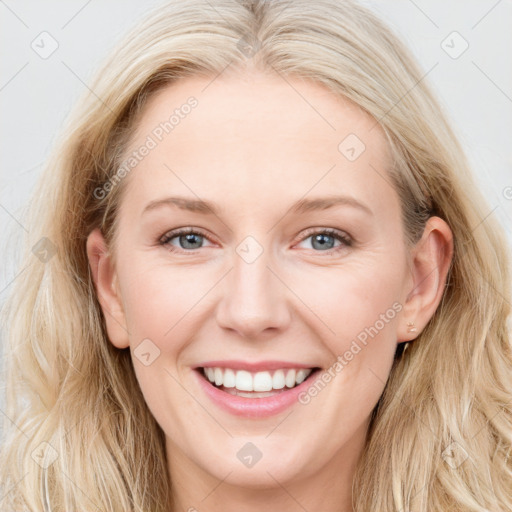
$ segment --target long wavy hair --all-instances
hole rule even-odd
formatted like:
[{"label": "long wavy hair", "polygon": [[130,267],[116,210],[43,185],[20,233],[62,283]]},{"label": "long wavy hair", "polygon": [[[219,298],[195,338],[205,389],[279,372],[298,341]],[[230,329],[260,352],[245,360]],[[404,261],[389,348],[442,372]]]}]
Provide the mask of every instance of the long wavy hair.
[{"label": "long wavy hair", "polygon": [[134,373],[129,350],[118,350],[109,342],[86,256],[86,238],[98,226],[111,245],[123,182],[104,195],[96,192],[115,177],[140,113],[151,94],[182,77],[194,75],[215,76],[223,72],[252,69],[313,80],[360,106],[383,128],[394,158],[388,175],[400,196],[405,240],[411,245],[418,241],[428,217],[435,214],[446,221],[454,234],[454,253],[442,301],[426,327],[404,352],[398,350],[386,387],[372,415],[367,441],[353,483],[353,507],[356,512],[512,511],[512,354],[507,321],[510,310],[510,273],[505,235],[478,189],[465,156],[420,67],[397,36],[368,9],[351,0],[214,0],[175,0],[155,9],[117,46],[74,111],[46,165],[23,220],[30,227],[18,278],[4,308],[6,405],[0,469],[2,510],[131,512],[136,511],[168,512],[172,504],[163,432],[148,409]]}]

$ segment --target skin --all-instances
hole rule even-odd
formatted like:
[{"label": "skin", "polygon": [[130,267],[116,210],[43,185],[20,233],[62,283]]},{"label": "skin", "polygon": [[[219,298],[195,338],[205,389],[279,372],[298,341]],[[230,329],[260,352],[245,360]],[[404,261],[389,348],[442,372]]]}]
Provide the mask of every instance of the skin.
[{"label": "skin", "polygon": [[[313,82],[248,71],[212,77],[185,78],[159,91],[146,105],[130,145],[133,150],[141,146],[152,131],[193,94],[199,103],[125,178],[116,244],[111,252],[98,229],[88,236],[87,252],[111,343],[120,349],[129,348],[145,402],[166,434],[168,465],[178,511],[194,510],[223,511],[298,510],[351,511],[351,485],[355,466],[363,448],[370,415],[381,394],[390,371],[397,343],[414,339],[434,314],[442,295],[453,248],[451,229],[439,217],[430,218],[420,242],[411,249],[406,246],[399,199],[386,174],[391,159],[382,131],[366,113]],[[396,302],[402,308],[313,400],[268,418],[243,418],[219,409],[200,389],[191,368],[201,362],[218,359],[303,361],[327,370],[364,328],[372,325]],[[371,208],[371,215],[349,205],[297,214],[287,211],[299,199],[336,194],[349,195]],[[218,217],[166,206],[141,214],[149,202],[173,195],[209,200],[219,205]],[[341,141],[352,132],[367,146],[357,159],[351,162],[337,149]],[[172,238],[173,252],[158,242],[165,233],[184,226],[202,230],[189,246],[183,237]],[[247,263],[235,250],[248,235],[255,238],[264,252],[252,263]],[[264,456],[251,469],[243,466],[236,454],[247,442],[255,444]],[[146,338],[161,352],[149,366],[143,365],[133,351]],[[331,227],[353,238],[351,246],[327,235],[328,248],[315,243],[315,234]],[[407,322],[414,322],[418,332],[408,333]]]}]

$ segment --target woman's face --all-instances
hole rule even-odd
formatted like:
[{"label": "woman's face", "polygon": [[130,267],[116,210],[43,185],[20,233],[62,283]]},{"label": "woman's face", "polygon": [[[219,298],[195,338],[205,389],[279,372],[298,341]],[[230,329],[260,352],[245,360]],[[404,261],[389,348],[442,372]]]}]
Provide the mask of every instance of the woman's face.
[{"label": "woman's face", "polygon": [[[340,465],[353,467],[364,444],[370,415],[384,388],[398,342],[415,337],[407,334],[406,322],[419,320],[409,316],[408,296],[415,284],[404,239],[399,199],[386,172],[391,162],[383,133],[372,118],[317,83],[256,73],[205,78],[185,78],[159,91],[147,104],[129,148],[138,164],[129,171],[120,210],[113,273],[101,272],[113,282],[99,291],[111,341],[119,348],[129,347],[140,387],[150,410],[165,433],[171,469],[178,466],[248,487],[274,486],[279,482],[309,478],[329,469],[334,476]],[[322,369],[311,373],[298,390],[294,387],[293,369]],[[271,391],[234,396],[233,384],[244,390],[251,385]],[[216,379],[226,379],[223,389],[207,382],[202,370],[206,366]],[[192,234],[178,234],[182,228]]]}]

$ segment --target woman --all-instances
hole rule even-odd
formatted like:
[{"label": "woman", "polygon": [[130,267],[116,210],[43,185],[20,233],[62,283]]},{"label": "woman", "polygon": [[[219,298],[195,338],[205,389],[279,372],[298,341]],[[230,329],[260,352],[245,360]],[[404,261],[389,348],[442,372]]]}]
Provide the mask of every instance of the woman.
[{"label": "woman", "polygon": [[510,281],[503,233],[475,186],[465,157],[419,69],[404,46],[373,14],[352,1],[291,2],[178,0],[156,10],[120,44],[77,109],[42,178],[32,206],[26,265],[7,308],[8,344],[8,431],[1,454],[4,510],[201,511],[259,510],[386,511],[512,511],[512,359],[506,322],[510,311]]}]

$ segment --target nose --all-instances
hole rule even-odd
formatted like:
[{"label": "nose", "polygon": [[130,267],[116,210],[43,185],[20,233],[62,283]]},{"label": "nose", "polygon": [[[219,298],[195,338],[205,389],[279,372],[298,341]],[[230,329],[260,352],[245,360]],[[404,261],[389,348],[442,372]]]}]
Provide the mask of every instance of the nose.
[{"label": "nose", "polygon": [[274,268],[269,268],[269,260],[264,251],[255,261],[249,263],[235,253],[233,261],[233,267],[224,280],[223,297],[218,306],[216,316],[218,325],[222,328],[234,331],[241,337],[253,340],[269,335],[275,336],[277,332],[286,328],[290,321],[291,317],[288,298],[288,289],[276,275]]}]

